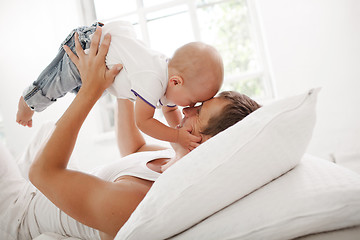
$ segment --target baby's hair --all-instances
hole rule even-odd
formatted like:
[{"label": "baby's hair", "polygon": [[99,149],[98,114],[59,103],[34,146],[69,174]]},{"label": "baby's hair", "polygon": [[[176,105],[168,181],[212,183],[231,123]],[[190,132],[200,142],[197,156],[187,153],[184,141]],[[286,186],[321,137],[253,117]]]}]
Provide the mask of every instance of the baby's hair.
[{"label": "baby's hair", "polygon": [[184,81],[184,85],[192,85],[192,87],[194,82],[199,86],[209,86],[208,82],[217,83],[213,87],[217,88],[215,94],[222,85],[223,77],[223,64],[221,56],[215,48],[207,44],[200,42],[191,42],[183,46],[176,50],[172,58],[169,63],[169,67],[171,67],[177,71],[178,75],[182,77]]}]

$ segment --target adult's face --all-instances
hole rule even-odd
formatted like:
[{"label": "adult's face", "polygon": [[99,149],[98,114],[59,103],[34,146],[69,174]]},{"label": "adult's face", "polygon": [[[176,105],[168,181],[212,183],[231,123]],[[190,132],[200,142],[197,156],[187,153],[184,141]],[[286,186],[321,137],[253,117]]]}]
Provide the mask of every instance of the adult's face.
[{"label": "adult's face", "polygon": [[202,103],[202,105],[195,107],[188,107],[183,109],[183,113],[184,117],[178,127],[180,128],[185,127],[191,129],[190,133],[196,136],[201,136],[202,138],[201,144],[212,136],[201,134],[201,133],[207,125],[210,118],[219,114],[220,114],[221,110],[229,103],[227,101],[221,98],[216,97]]},{"label": "adult's face", "polygon": [[[190,129],[192,134],[198,136],[202,137],[201,144],[212,136],[201,134],[201,132],[207,125],[210,118],[219,114],[220,114],[222,109],[229,103],[225,100],[217,97],[211,99],[204,102],[201,106],[184,108],[183,111],[184,116],[181,122],[177,128],[181,128],[185,127]],[[169,161],[166,165],[162,166],[162,171],[164,171],[177,161],[188,153],[188,150],[182,147],[181,145],[172,143],[171,144],[176,152],[177,157]]]}]

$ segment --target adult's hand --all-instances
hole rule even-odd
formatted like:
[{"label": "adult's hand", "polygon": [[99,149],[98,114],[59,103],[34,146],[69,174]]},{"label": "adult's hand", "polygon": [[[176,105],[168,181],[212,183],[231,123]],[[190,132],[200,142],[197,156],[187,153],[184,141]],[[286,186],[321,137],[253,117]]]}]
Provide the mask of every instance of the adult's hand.
[{"label": "adult's hand", "polygon": [[101,27],[97,27],[97,28],[92,39],[89,54],[85,54],[84,50],[82,48],[78,39],[78,35],[79,34],[75,33],[75,47],[77,55],[74,54],[68,46],[64,45],[64,49],[78,69],[80,73],[82,81],[82,85],[81,89],[84,89],[100,96],[106,88],[107,88],[114,82],[115,76],[119,73],[122,68],[122,64],[118,64],[109,69],[107,68],[105,62],[105,58],[109,48],[111,40],[111,36],[108,34],[105,35],[99,49],[100,38],[101,38],[102,31]]}]

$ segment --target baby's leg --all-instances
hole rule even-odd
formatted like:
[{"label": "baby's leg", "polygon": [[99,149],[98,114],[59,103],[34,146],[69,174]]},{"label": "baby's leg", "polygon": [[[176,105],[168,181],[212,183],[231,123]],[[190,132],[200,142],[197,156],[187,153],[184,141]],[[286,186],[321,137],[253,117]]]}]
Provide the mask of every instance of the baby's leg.
[{"label": "baby's leg", "polygon": [[[17,122],[25,126],[31,127],[32,123],[31,119],[34,112],[39,112],[45,109],[59,98],[63,97],[66,93],[78,90],[81,85],[80,75],[76,67],[65,52],[62,46],[65,44],[68,46],[75,52],[75,32],[78,32],[81,44],[84,49],[90,43],[90,35],[96,30],[95,26],[89,27],[81,27],[76,29],[71,32],[62,44],[57,55],[49,65],[43,71],[35,82],[24,91],[22,100],[21,98],[19,104],[19,109],[17,118]],[[23,99],[26,103],[26,105],[23,104]],[[30,108],[26,108],[27,105]]]},{"label": "baby's leg", "polygon": [[24,91],[19,101],[16,121],[20,124],[24,126],[32,127],[32,117],[35,112],[40,112],[44,110],[58,99],[65,95],[66,93],[71,91],[81,85],[80,75],[75,65],[71,61],[62,49],[55,58],[39,76],[37,80]]},{"label": "baby's leg", "polygon": [[[53,103],[59,98],[63,97],[67,93],[80,86],[81,84],[80,75],[75,65],[71,61],[63,49],[60,49],[57,55],[53,60],[43,71],[39,76],[37,80],[24,91],[22,96],[27,105],[32,110],[36,112],[40,112],[44,110]],[[70,44],[72,43],[68,42]]]},{"label": "baby's leg", "polygon": [[18,105],[18,109],[16,117],[16,122],[24,126],[32,127],[32,117],[34,113],[34,112],[27,104],[24,99],[23,96],[21,96]]}]

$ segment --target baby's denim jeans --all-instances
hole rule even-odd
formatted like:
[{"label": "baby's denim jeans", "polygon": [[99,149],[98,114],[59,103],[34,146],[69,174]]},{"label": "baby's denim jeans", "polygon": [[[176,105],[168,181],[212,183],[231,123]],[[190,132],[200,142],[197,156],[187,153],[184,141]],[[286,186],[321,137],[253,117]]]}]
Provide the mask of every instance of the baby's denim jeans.
[{"label": "baby's denim jeans", "polygon": [[59,98],[65,95],[66,93],[71,92],[77,93],[82,85],[79,72],[77,68],[63,49],[63,45],[67,45],[75,54],[75,32],[77,32],[79,36],[79,40],[83,49],[88,49],[90,46],[90,35],[95,32],[97,26],[103,26],[103,24],[97,22],[90,26],[84,26],[73,30],[62,43],[56,56],[50,64],[42,71],[37,80],[23,92],[24,99],[30,108],[35,111],[38,112],[42,111]]}]

